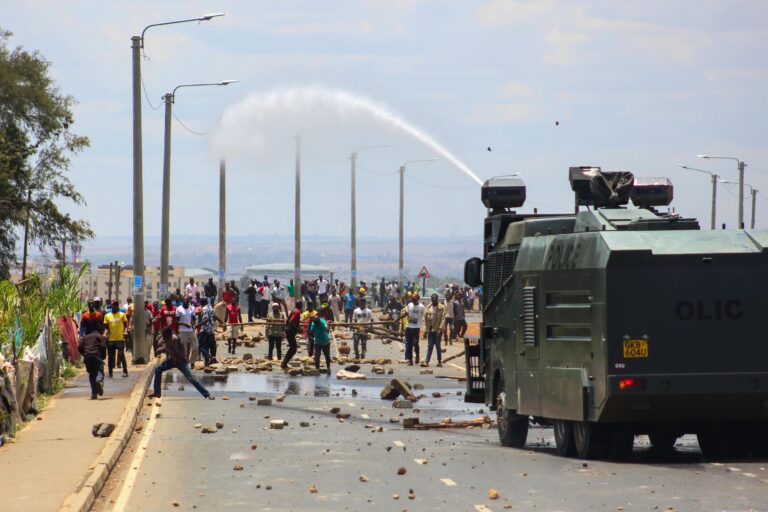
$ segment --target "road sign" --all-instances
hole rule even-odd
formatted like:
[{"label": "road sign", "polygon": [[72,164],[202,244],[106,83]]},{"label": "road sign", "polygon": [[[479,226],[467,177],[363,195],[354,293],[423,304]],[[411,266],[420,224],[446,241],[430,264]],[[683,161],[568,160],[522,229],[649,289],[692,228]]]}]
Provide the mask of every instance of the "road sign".
[{"label": "road sign", "polygon": [[426,267],[427,266],[423,266],[420,271],[417,277],[422,279],[431,278],[431,276],[429,272]]},{"label": "road sign", "polygon": [[219,271],[219,279],[224,279],[225,277],[225,270],[221,269]]},{"label": "road sign", "polygon": [[143,280],[142,276],[140,275],[135,275],[133,279],[133,289],[135,290],[139,290],[142,288]]}]

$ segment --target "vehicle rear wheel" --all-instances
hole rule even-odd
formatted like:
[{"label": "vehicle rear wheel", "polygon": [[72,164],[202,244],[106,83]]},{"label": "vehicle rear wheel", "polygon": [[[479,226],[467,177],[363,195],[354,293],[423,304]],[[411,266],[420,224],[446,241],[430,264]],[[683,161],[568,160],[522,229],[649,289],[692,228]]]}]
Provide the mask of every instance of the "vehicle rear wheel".
[{"label": "vehicle rear wheel", "polygon": [[516,414],[514,410],[508,410],[505,398],[505,393],[501,392],[498,396],[497,403],[497,424],[500,441],[503,446],[520,448],[524,447],[527,437],[529,422],[528,417]]},{"label": "vehicle rear wheel", "polygon": [[605,443],[603,432],[597,424],[587,421],[578,421],[573,423],[573,434],[575,449],[578,456],[583,459],[590,459],[598,457],[604,453]]},{"label": "vehicle rear wheel", "polygon": [[562,456],[571,457],[576,455],[573,433],[573,422],[566,420],[554,420],[554,433],[555,441],[558,453]]}]

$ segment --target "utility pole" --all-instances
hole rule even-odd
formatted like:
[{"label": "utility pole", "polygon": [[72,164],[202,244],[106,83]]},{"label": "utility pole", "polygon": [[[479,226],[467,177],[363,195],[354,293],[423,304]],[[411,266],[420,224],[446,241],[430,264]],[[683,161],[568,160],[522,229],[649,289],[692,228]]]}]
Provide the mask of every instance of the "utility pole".
[{"label": "utility pole", "polygon": [[738,200],[739,204],[738,209],[738,229],[744,229],[744,210],[743,206],[744,198],[744,172],[746,165],[743,161],[739,160],[738,162],[739,178],[739,196]]},{"label": "utility pole", "polygon": [[404,252],[403,248],[404,244],[403,238],[404,234],[404,180],[405,164],[399,168],[400,179],[399,184],[400,189],[399,198],[399,248],[398,281],[401,294],[403,289],[403,278],[404,256]]},{"label": "utility pole", "polygon": [[300,211],[301,197],[300,177],[301,173],[301,136],[296,134],[295,139],[295,220],[295,235],[294,274],[294,303],[300,299],[302,278],[301,267],[301,213]]},{"label": "utility pole", "polygon": [[711,178],[712,180],[712,195],[711,202],[712,200],[711,209],[711,230],[716,230],[716,205],[717,187],[717,183],[719,179],[718,174],[712,174]]},{"label": "utility pole", "polygon": [[26,276],[27,263],[28,253],[28,237],[30,220],[31,198],[32,193],[31,189],[28,189],[27,200],[27,207],[25,224],[24,237],[23,255],[22,276],[22,280],[24,280]]},{"label": "utility pole", "polygon": [[170,185],[171,171],[170,167],[171,155],[171,122],[173,99],[173,93],[164,94],[165,112],[164,147],[163,169],[162,192],[162,213],[161,236],[160,286],[160,291],[163,296],[167,293],[169,284],[168,278],[169,266],[169,219],[170,197]]},{"label": "utility pole", "polygon": [[107,307],[111,304],[112,298],[113,280],[114,264],[110,261],[109,268],[109,279],[107,284],[108,288],[107,300],[106,303]]},{"label": "utility pole", "polygon": [[219,298],[221,298],[225,286],[226,268],[226,161],[222,158],[220,161],[219,205],[219,291],[218,289]]},{"label": "utility pole", "polygon": [[115,284],[115,300],[120,301],[120,291],[121,267],[119,261],[115,261],[115,271],[116,275]]},{"label": "utility pole", "polygon": [[758,191],[757,189],[753,188],[751,188],[751,217],[750,228],[753,229],[755,228],[755,216],[756,202],[756,198]]},{"label": "utility pole", "polygon": [[143,202],[142,151],[142,135],[140,50],[143,40],[143,36],[134,36],[131,38],[132,44],[132,89],[133,111],[133,269],[134,275],[141,280],[141,286],[133,289],[134,309],[134,339],[133,364],[144,363],[149,359],[149,352],[145,336],[145,316],[143,280],[144,270]]},{"label": "utility pole", "polygon": [[351,277],[350,281],[352,290],[357,290],[357,276],[356,253],[356,166],[357,152],[353,152],[350,157],[351,161]]}]

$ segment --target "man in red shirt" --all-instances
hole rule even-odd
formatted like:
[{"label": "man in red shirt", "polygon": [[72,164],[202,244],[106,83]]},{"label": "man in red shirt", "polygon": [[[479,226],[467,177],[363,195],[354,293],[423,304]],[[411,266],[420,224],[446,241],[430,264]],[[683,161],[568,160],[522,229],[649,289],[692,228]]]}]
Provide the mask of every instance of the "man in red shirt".
[{"label": "man in red shirt", "polygon": [[228,354],[235,354],[236,341],[239,334],[239,327],[240,307],[235,304],[229,303],[227,307],[227,321],[230,326],[228,341]]},{"label": "man in red shirt", "polygon": [[233,302],[234,297],[234,293],[231,288],[229,283],[225,283],[225,288],[223,292],[222,293],[222,300],[228,304],[232,304]]},{"label": "man in red shirt", "polygon": [[178,332],[178,325],[175,314],[176,308],[174,304],[174,295],[170,293],[165,300],[163,305],[158,312],[158,316],[160,319],[160,330],[165,327],[171,327],[174,333]]},{"label": "man in red shirt", "polygon": [[280,367],[287,370],[288,364],[297,351],[298,348],[296,338],[299,329],[303,304],[301,301],[296,301],[294,309],[286,320],[286,336],[288,343],[288,349]]}]

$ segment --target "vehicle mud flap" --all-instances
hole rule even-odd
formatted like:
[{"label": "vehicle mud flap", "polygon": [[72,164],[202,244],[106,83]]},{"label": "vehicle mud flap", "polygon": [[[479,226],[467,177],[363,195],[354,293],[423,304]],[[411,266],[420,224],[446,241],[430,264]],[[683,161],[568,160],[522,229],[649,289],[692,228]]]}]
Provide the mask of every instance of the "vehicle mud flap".
[{"label": "vehicle mud flap", "polygon": [[464,339],[465,351],[466,383],[466,392],[464,396],[464,401],[470,403],[485,403],[485,398],[486,378],[484,370],[481,365],[481,354],[482,346],[479,338],[472,337]]}]

